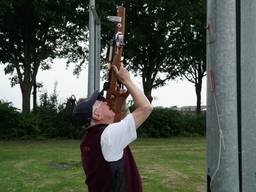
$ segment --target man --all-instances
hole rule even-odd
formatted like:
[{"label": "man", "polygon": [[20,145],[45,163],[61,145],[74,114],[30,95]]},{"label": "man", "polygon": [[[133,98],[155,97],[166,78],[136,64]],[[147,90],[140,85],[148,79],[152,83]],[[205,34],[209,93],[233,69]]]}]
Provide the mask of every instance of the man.
[{"label": "man", "polygon": [[137,128],[145,121],[152,111],[153,107],[139,88],[133,83],[127,70],[121,65],[119,70],[114,66],[112,67],[116,76],[125,86],[133,98],[135,105],[135,110],[119,122],[113,123],[115,114],[109,107],[106,102],[102,101],[99,92],[94,92],[92,96],[85,100],[77,104],[73,112],[73,119],[81,125],[89,125],[87,132],[83,138],[80,145],[81,157],[88,187],[88,192],[141,192],[142,188],[141,179],[131,152],[128,145],[137,138],[136,128]]}]

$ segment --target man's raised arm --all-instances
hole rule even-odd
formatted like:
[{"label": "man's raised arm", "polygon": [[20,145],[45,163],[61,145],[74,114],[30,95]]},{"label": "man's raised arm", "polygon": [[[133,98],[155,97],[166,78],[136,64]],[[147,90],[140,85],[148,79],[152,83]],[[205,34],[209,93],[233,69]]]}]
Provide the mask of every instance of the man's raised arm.
[{"label": "man's raised arm", "polygon": [[119,70],[118,70],[116,66],[112,66],[113,69],[117,78],[123,83],[131,95],[134,101],[135,105],[135,110],[132,112],[133,118],[134,116],[136,128],[138,128],[148,117],[152,111],[153,109],[153,107],[144,94],[134,83],[131,79],[130,76],[129,72],[123,67],[123,64],[121,64],[121,66]]}]

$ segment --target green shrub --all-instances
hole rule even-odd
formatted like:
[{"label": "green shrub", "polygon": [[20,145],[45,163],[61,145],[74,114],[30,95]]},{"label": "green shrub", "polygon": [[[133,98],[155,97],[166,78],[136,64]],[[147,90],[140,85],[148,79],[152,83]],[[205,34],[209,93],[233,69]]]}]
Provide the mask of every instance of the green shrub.
[{"label": "green shrub", "polygon": [[41,120],[39,115],[38,115],[34,113],[21,113],[19,116],[19,124],[16,129],[16,133],[15,137],[17,138],[26,139],[38,139],[42,138],[42,131],[40,125]]},{"label": "green shrub", "polygon": [[186,114],[185,112],[184,117],[185,121],[184,127],[184,131],[183,135],[186,136],[195,136],[199,135],[204,136],[206,135],[206,116],[204,112],[203,112],[199,114],[195,113],[190,113]]},{"label": "green shrub", "polygon": [[[71,116],[75,103],[74,98],[70,97],[65,103],[58,105],[57,97],[49,96],[44,93],[40,104],[35,112],[23,114],[13,107],[12,107],[11,103],[0,101],[0,139],[31,139],[54,138],[68,138],[77,139],[81,138],[84,133],[83,127],[74,127],[71,122]],[[138,130],[138,137],[150,137],[159,138],[179,136],[197,136],[199,135],[204,136],[206,132],[206,117],[205,113],[198,114],[194,113],[184,113],[167,108],[156,107],[153,111],[150,116],[142,125]]]},{"label": "green shrub", "polygon": [[16,131],[16,129],[19,124],[19,113],[16,108],[14,108],[10,102],[1,101],[0,99],[0,139],[9,139],[16,136],[17,129]]},{"label": "green shrub", "polygon": [[205,114],[201,114],[191,113],[190,114],[177,111],[173,110],[169,108],[156,107],[153,111],[150,116],[142,125],[138,130],[138,133],[139,137],[165,137],[182,136],[205,135],[206,126],[205,121]]}]

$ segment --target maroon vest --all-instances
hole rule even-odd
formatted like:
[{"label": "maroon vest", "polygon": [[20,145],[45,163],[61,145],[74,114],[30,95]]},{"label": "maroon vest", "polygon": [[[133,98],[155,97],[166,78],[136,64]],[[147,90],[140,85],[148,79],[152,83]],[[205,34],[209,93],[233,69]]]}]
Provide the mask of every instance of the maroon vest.
[{"label": "maroon vest", "polygon": [[86,176],[86,181],[85,181],[88,186],[88,191],[91,192],[142,192],[142,188],[141,179],[135,162],[132,154],[128,145],[124,150],[123,157],[120,161],[110,163],[105,160],[102,153],[101,148],[100,139],[101,141],[101,135],[103,131],[107,125],[97,125],[89,129],[82,139],[80,147],[81,152],[81,156],[84,172]]}]

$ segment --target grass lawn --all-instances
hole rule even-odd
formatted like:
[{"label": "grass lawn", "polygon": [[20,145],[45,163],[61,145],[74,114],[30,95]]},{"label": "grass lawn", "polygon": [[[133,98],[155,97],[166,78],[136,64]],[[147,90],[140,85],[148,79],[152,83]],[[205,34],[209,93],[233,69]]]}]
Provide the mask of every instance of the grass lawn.
[{"label": "grass lawn", "polygon": [[[84,183],[84,176],[80,160],[79,141],[75,140],[48,140],[46,141],[12,141],[0,142],[0,192],[87,192],[87,188]],[[205,138],[196,137],[196,138],[151,139],[139,139],[130,146],[133,152],[143,180],[144,192],[201,192],[206,191],[205,186],[206,181],[205,176],[206,142]]]}]

